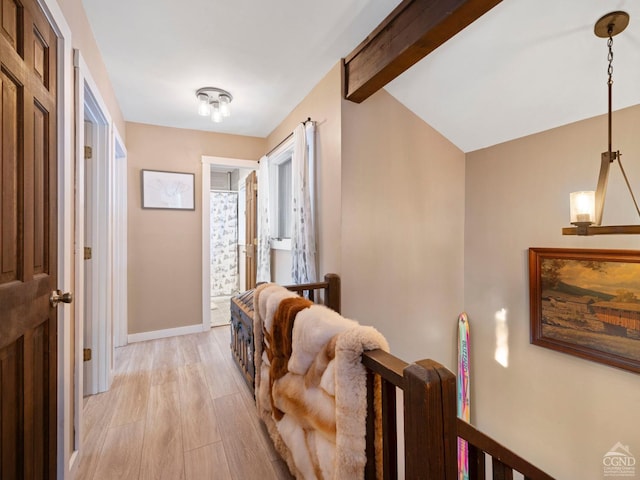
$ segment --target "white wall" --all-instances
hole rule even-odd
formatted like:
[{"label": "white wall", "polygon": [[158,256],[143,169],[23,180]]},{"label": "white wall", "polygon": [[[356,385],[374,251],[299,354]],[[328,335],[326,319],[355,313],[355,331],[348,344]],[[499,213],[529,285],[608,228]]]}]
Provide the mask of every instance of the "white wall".
[{"label": "white wall", "polygon": [[282,249],[272,249],[271,254],[271,263],[272,281],[281,285],[290,285],[294,283],[292,277],[291,270],[292,272],[292,264],[291,251]]},{"label": "white wall", "polygon": [[[599,117],[468,154],[466,163],[465,304],[471,323],[472,421],[481,429],[559,479],[599,479],[603,477],[602,458],[616,442],[622,442],[640,459],[640,377],[635,374],[529,344],[529,315],[527,249],[533,247],[640,249],[640,238],[636,236],[569,237],[561,235],[561,227],[569,226],[569,192],[595,188],[601,152],[606,149],[606,118]],[[626,170],[637,191],[640,186],[640,106],[615,113],[614,147],[621,149]],[[618,169],[614,164],[609,185],[603,224],[639,223]],[[494,361],[496,341],[495,313],[504,308],[507,316],[509,355],[507,368]]]}]

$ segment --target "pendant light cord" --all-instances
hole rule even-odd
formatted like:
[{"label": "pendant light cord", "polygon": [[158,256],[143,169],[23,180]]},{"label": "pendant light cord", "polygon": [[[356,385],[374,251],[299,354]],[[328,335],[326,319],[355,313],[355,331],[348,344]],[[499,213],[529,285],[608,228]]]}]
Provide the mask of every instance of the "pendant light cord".
[{"label": "pendant light cord", "polygon": [[608,79],[607,83],[608,87],[608,144],[609,160],[613,162],[612,153],[612,106],[613,64],[612,66],[613,58],[613,38],[612,33],[614,27],[610,26],[608,31],[609,35],[607,43],[608,49]]}]

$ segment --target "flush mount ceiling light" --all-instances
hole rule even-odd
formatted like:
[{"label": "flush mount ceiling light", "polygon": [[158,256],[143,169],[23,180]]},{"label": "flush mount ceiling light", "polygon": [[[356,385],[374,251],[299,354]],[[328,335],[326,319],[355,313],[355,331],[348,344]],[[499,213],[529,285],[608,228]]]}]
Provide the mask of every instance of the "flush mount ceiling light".
[{"label": "flush mount ceiling light", "polygon": [[198,114],[202,116],[210,116],[213,122],[220,123],[224,117],[229,117],[231,112],[230,109],[230,104],[233,99],[232,95],[228,91],[214,87],[204,87],[196,90],[196,96],[198,100]]},{"label": "flush mount ceiling light", "polygon": [[640,215],[640,210],[621,162],[621,152],[612,150],[612,111],[613,37],[623,31],[629,23],[629,15],[622,11],[615,11],[601,17],[596,23],[594,29],[595,35],[601,38],[607,38],[608,56],[607,82],[608,88],[608,150],[601,154],[601,166],[596,191],[573,192],[570,196],[571,223],[576,227],[567,227],[562,230],[563,235],[631,234],[640,234],[640,225],[628,225],[606,226],[601,225],[603,211],[610,164],[616,160],[620,168],[638,214]]}]

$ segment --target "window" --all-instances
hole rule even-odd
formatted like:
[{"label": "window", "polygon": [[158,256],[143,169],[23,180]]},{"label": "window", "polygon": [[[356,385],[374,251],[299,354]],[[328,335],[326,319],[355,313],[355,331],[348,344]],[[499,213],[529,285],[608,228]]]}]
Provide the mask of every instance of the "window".
[{"label": "window", "polygon": [[287,238],[291,238],[292,220],[292,161],[290,156],[287,160],[277,166],[277,202],[278,206],[277,217],[278,222],[276,231],[274,232],[274,236],[280,239]]},{"label": "window", "polygon": [[290,249],[290,242],[292,231],[292,164],[293,142],[291,141],[283,145],[283,147],[270,158],[270,220],[272,243],[273,248],[280,249]]}]

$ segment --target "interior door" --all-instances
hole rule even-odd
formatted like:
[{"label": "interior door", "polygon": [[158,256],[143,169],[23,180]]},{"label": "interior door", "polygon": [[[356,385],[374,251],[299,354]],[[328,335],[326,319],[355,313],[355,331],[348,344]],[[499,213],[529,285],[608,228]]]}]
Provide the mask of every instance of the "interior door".
[{"label": "interior door", "polygon": [[246,259],[246,281],[247,289],[255,288],[256,284],[256,271],[257,231],[257,196],[258,190],[257,179],[257,175],[254,170],[247,177],[245,181],[246,195]]},{"label": "interior door", "polygon": [[56,87],[56,36],[34,0],[0,0],[0,90],[0,421],[0,479],[54,479],[56,472],[56,452],[57,420],[56,416],[57,320],[56,309],[50,305],[50,295],[56,288],[57,256]]}]

